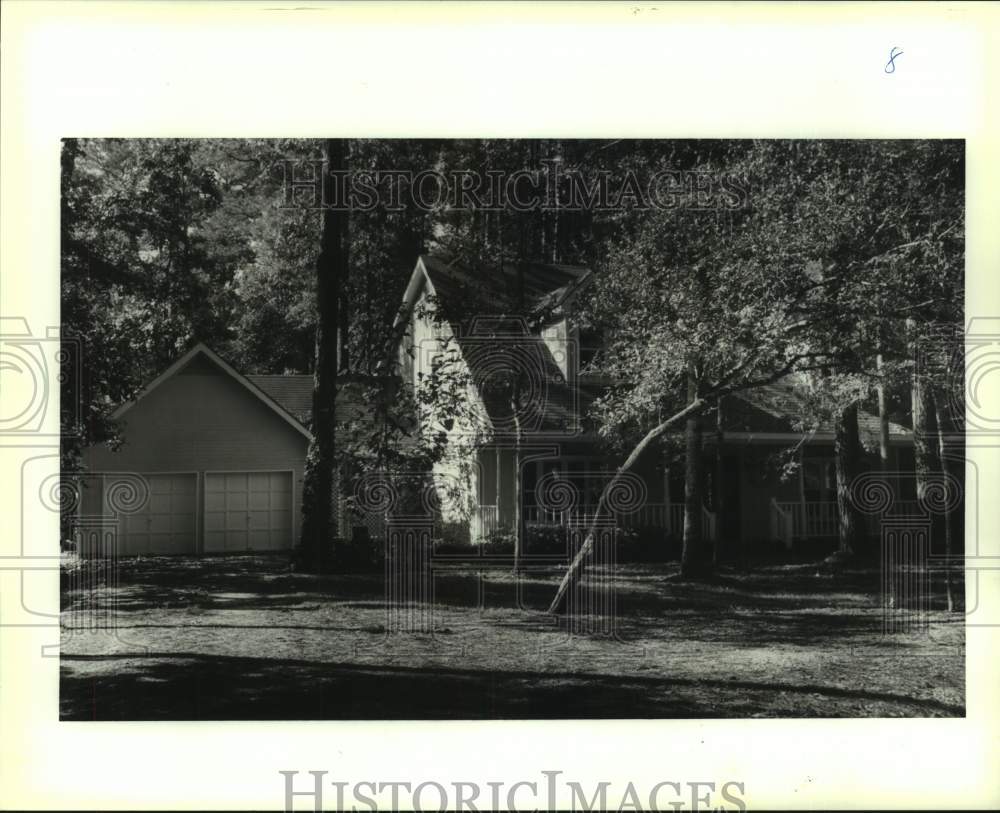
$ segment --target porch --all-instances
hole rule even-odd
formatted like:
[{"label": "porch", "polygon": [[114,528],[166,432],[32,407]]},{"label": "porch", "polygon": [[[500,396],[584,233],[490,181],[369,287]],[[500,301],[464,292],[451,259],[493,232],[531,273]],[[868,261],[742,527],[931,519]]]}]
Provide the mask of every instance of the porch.
[{"label": "porch", "polygon": [[[597,453],[586,443],[571,447],[525,450],[518,454],[511,448],[484,447],[479,452],[477,478],[478,503],[471,515],[470,533],[473,540],[482,540],[503,529],[511,531],[519,525],[524,529],[530,526],[563,527],[588,524],[594,517],[605,486],[614,475],[613,461]],[[670,472],[657,465],[658,461],[649,459],[636,466],[630,474],[635,501],[608,513],[608,520],[625,529],[652,529],[679,536],[683,531],[684,505],[672,497],[683,493],[683,481],[671,483]],[[715,513],[703,506],[701,510],[701,528],[704,539],[717,540],[718,523]]]},{"label": "porch", "polygon": [[[830,539],[838,537],[838,526],[839,520],[836,500],[806,501],[782,501],[772,498],[770,502],[770,517],[771,537],[783,543],[786,549],[792,550],[794,540],[809,539]],[[921,515],[923,511],[917,500],[895,500],[890,510],[890,515],[903,516]],[[877,533],[879,526],[879,515],[865,515],[865,519],[869,533]]]},{"label": "porch", "polygon": [[[745,443],[725,445],[720,462],[706,459],[704,490],[705,505],[724,507],[716,513],[704,506],[701,511],[703,538],[748,546],[778,542],[790,551],[797,540],[835,540],[838,533],[835,462],[831,443],[800,444],[791,454],[795,465],[790,474],[781,474],[781,465],[788,462],[787,445],[778,442],[757,444]],[[503,528],[511,530],[519,524],[564,527],[585,523],[593,517],[602,489],[614,472],[610,462],[583,449],[516,457],[511,449],[482,449],[478,480],[478,507],[473,511],[469,529],[473,540],[481,540]],[[652,458],[632,472],[644,481],[643,502],[632,511],[615,513],[612,518],[622,528],[663,530],[664,535],[683,533],[684,505],[675,499],[684,492],[683,467],[662,465]],[[896,496],[891,513],[898,516],[921,515],[912,484],[912,450],[894,446],[891,463],[896,473],[889,481]],[[879,516],[865,518],[871,533],[879,531]],[[553,510],[553,502],[571,506],[565,510]],[[555,488],[555,499],[547,492]]]},{"label": "porch", "polygon": [[[648,503],[629,513],[620,513],[609,515],[623,528],[654,528],[679,535],[683,531],[684,515],[684,503]],[[551,511],[536,505],[525,505],[522,509],[522,521],[527,524],[548,525],[562,527],[573,524],[585,524],[593,519],[597,505],[585,505],[565,511]],[[500,529],[503,524],[500,520],[497,504],[479,505],[473,516],[473,538],[484,538]],[[715,513],[702,506],[702,534],[705,539],[715,541],[717,532],[717,519]]]}]

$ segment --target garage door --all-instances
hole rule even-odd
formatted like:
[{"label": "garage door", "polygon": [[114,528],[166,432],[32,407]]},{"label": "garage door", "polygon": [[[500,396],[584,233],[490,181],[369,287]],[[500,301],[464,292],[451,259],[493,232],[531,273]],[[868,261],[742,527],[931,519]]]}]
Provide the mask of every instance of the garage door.
[{"label": "garage door", "polygon": [[292,547],[292,472],[227,472],[223,473],[205,473],[205,552],[227,552],[287,549]]},{"label": "garage door", "polygon": [[[117,555],[158,554],[192,554],[196,552],[197,520],[197,474],[145,474],[141,476],[147,483],[148,496],[144,504],[132,513],[117,513],[112,505],[106,505],[106,514],[118,517]],[[115,481],[111,478],[105,478],[105,502]]]}]

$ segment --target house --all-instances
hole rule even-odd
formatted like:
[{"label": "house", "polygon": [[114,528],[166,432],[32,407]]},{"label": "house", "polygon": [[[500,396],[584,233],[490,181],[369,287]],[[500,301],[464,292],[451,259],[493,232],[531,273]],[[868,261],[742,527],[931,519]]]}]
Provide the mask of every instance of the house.
[{"label": "house", "polygon": [[[562,264],[522,263],[476,273],[453,259],[424,254],[415,263],[396,325],[399,342],[392,363],[396,377],[416,393],[449,391],[446,399],[417,397],[416,433],[428,441],[443,438],[444,453],[434,458],[429,471],[410,472],[434,485],[435,500],[423,503],[442,536],[476,543],[503,533],[529,539],[533,530],[587,523],[620,458],[607,452],[587,414],[611,382],[585,372],[597,344],[574,319],[574,303],[591,278],[589,269]],[[112,415],[120,427],[121,444],[99,444],[84,450],[79,507],[81,551],[134,554],[203,554],[291,550],[299,541],[304,470],[311,434],[313,378],[306,375],[243,375],[202,343],[185,353]],[[725,399],[717,432],[706,431],[706,499],[701,518],[704,536],[747,544],[770,540],[786,545],[837,536],[832,426],[821,424],[805,431],[795,422],[807,411],[799,389],[786,381]],[[651,531],[655,537],[679,534],[683,525],[683,467],[651,451],[637,464],[611,508],[616,525]],[[337,417],[342,424],[363,417],[369,407],[363,380],[338,382]],[[371,512],[339,505],[340,536],[352,535],[363,526],[378,540],[391,508]],[[900,472],[913,471],[911,431],[893,422],[890,426],[891,467]],[[915,506],[912,482],[902,476],[896,502],[898,511]],[[864,438],[875,438],[878,420],[862,411],[859,425]],[[356,480],[355,471],[345,479],[345,494]]]},{"label": "house", "polygon": [[[418,421],[425,432],[447,432],[449,452],[434,467],[434,482],[440,486],[442,519],[468,541],[484,540],[502,529],[522,535],[534,525],[566,525],[592,517],[602,489],[620,461],[606,452],[586,416],[588,408],[609,383],[584,373],[586,361],[597,349],[574,321],[572,304],[589,279],[590,270],[576,266],[538,263],[512,263],[501,269],[473,271],[454,259],[426,254],[418,259],[408,284],[398,325],[400,340],[396,362],[398,376],[417,391],[427,386],[441,390],[441,369],[452,370],[453,380],[464,381],[464,411],[426,409]],[[797,540],[834,538],[837,528],[832,427],[820,424],[805,431],[795,423],[808,410],[793,384],[785,382],[725,399],[721,434],[706,432],[706,455],[721,441],[721,478],[709,464],[706,494],[723,496],[724,516],[717,517],[706,504],[702,509],[702,532],[711,539],[720,535],[743,544],[775,539],[790,549]],[[630,496],[613,511],[617,524],[678,534],[683,524],[683,470],[648,453],[629,477]],[[912,472],[912,432],[892,422],[889,437],[893,469]],[[863,437],[877,437],[878,419],[861,411],[860,428]],[[903,483],[898,506],[914,505],[915,497]],[[782,474],[778,463],[793,460],[792,475]]]},{"label": "house", "polygon": [[[797,424],[809,411],[801,382],[784,381],[726,398],[722,406],[721,435],[707,435],[708,453],[714,456],[714,446],[721,441],[722,476],[718,486],[726,509],[719,519],[719,533],[743,545],[765,540],[781,541],[788,549],[797,541],[837,538],[838,524],[834,446],[834,428],[829,420],[813,420],[806,431]],[[893,505],[893,513],[918,513],[914,479],[906,474],[914,471],[912,431],[891,420],[889,424],[889,479],[896,496]],[[877,448],[879,429],[878,417],[858,409],[859,432],[864,449]],[[879,467],[874,453],[866,453],[861,460],[867,470]],[[792,463],[785,475],[779,472],[782,463]],[[869,517],[870,531],[878,517]]]},{"label": "house", "polygon": [[438,391],[450,384],[457,390],[442,412],[428,405],[417,421],[424,432],[447,432],[447,454],[433,466],[433,480],[438,487],[443,523],[460,528],[459,536],[474,542],[504,528],[516,528],[530,522],[559,521],[546,502],[546,487],[555,471],[571,471],[596,485],[609,462],[581,422],[587,406],[602,388],[580,378],[582,339],[569,314],[569,306],[587,283],[591,271],[578,266],[537,263],[508,264],[503,268],[478,273],[453,260],[433,255],[419,257],[406,289],[397,327],[401,337],[396,362],[397,375],[418,394],[423,389]]},{"label": "house", "polygon": [[[82,553],[108,552],[113,544],[118,555],[155,554],[197,554],[291,550],[299,540],[304,469],[311,433],[313,378],[309,375],[242,375],[203,343],[185,353],[112,415],[120,428],[121,445],[98,444],[84,450],[79,509]],[[340,386],[337,407],[338,420],[358,409],[351,386]]]}]

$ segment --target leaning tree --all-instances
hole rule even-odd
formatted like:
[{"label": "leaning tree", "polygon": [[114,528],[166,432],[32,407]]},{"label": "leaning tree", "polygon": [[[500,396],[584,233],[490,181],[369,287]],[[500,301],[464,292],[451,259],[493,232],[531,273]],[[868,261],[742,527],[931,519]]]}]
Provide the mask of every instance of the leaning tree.
[{"label": "leaning tree", "polygon": [[627,427],[635,438],[634,446],[604,488],[591,525],[549,608],[559,612],[572,585],[580,578],[593,549],[596,525],[608,509],[608,498],[653,442],[684,424],[686,449],[683,573],[692,577],[706,573],[711,566],[700,535],[702,417],[724,395],[764,386],[796,372],[828,363],[826,351],[807,340],[817,314],[808,303],[822,283],[816,280],[807,242],[787,239],[794,226],[788,197],[775,191],[775,183],[797,184],[783,175],[788,158],[769,144],[741,145],[729,155],[715,156],[698,167],[705,178],[755,181],[747,200],[720,198],[717,208],[705,208],[704,190],[695,186],[676,192],[674,210],[653,210],[609,250],[606,265],[596,280],[588,310],[592,319],[605,327],[606,342],[597,364],[620,383],[600,403],[596,414],[606,435]]}]

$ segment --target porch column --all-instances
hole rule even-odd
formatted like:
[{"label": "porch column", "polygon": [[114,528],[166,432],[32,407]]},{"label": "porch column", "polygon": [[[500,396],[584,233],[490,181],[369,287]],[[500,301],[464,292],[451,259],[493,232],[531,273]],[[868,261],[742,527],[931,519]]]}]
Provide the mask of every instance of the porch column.
[{"label": "porch column", "polygon": [[501,480],[501,451],[499,445],[494,448],[495,454],[495,503],[497,515],[497,519],[499,522],[499,515],[501,495],[501,488],[500,484]]},{"label": "porch column", "polygon": [[664,498],[664,521],[665,529],[668,533],[672,533],[671,522],[671,501],[670,478],[670,467],[666,460],[666,452],[664,452],[663,494]]},{"label": "porch column", "polygon": [[745,524],[745,507],[746,497],[744,494],[744,480],[746,471],[745,452],[745,443],[741,442],[738,447],[737,494],[737,503],[739,507],[738,520],[738,540],[741,552],[741,557],[745,550],[746,539]]},{"label": "porch column", "polygon": [[802,537],[807,537],[806,503],[804,485],[804,445],[800,445],[798,454],[799,462],[800,507],[800,515],[801,533]]}]

